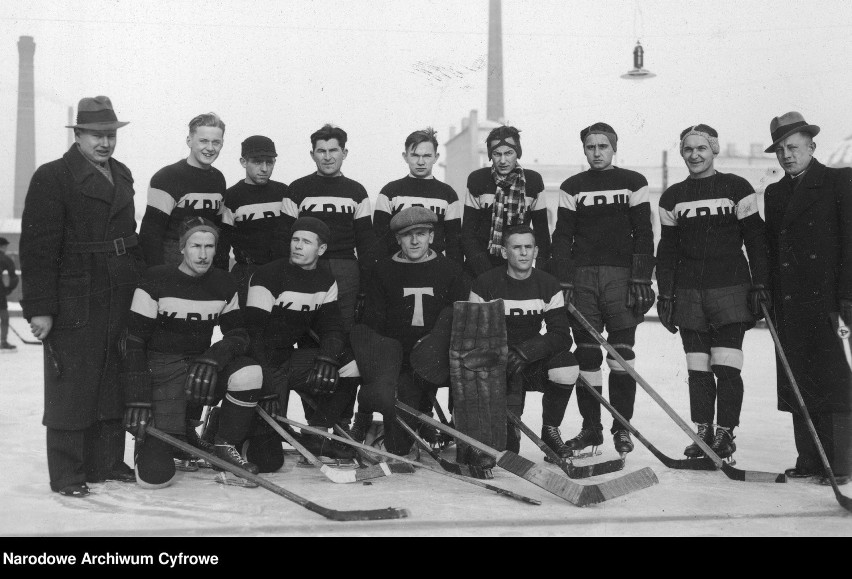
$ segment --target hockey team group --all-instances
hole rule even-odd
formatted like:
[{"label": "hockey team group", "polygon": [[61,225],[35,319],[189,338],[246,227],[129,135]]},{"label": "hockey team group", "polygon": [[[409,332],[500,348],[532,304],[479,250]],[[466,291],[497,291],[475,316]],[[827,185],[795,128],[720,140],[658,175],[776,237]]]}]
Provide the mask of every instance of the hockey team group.
[{"label": "hockey team group", "polygon": [[[436,134],[431,128],[411,132],[402,144],[408,174],[383,186],[373,207],[364,186],[342,174],[348,135],[342,128],[326,124],[309,137],[316,172],[286,184],[271,180],[277,156],[274,140],[257,134],[242,141],[239,161],[246,177],[229,188],[215,163],[224,145],[225,123],[214,113],[197,115],[188,125],[189,156],[159,170],[150,180],[147,206],[137,235],[132,174],[113,157],[120,122],[107,96],[81,99],[71,149],[34,173],[25,201],[20,248],[23,315],[44,347],[45,424],[50,487],[66,497],[88,496],[88,483],[116,480],[158,489],[174,483],[177,471],[213,465],[226,483],[257,486],[257,475],[282,468],[285,440],[309,457],[363,462],[371,456],[356,446],[381,434],[384,454],[409,463],[421,448],[437,450],[456,444],[456,473],[488,473],[498,456],[518,454],[526,392],[542,392],[540,444],[549,461],[564,466],[611,440],[622,459],[634,449],[631,424],[638,379],[634,368],[637,328],[655,303],[662,326],[681,337],[686,361],[693,441],[683,452],[689,460],[733,459],[745,387],[742,379],[744,334],[765,316],[778,336],[778,410],[791,412],[798,459],[785,475],[834,485],[848,483],[852,461],[852,378],[847,325],[852,319],[852,169],[829,169],[814,158],[818,128],[793,111],[770,121],[771,147],[786,175],[766,189],[762,219],[757,194],[746,179],[713,168],[720,146],[716,129],[700,123],[680,133],[680,152],[690,176],[664,190],[659,202],[661,236],[655,249],[648,183],[642,174],[613,165],[619,135],[602,121],[578,131],[589,167],[561,184],[555,231],[550,232],[541,174],[521,167],[521,136],[514,126],[498,126],[485,139],[490,165],[471,172],[462,196],[431,174],[439,155]],[[569,441],[559,433],[573,391],[583,420]],[[286,413],[294,391],[308,423],[297,433]],[[135,436],[133,468],[123,462],[126,431]],[[434,397],[441,387],[449,387],[448,419]],[[605,437],[601,404],[615,416]],[[608,369],[608,396],[602,400],[604,352]]]}]

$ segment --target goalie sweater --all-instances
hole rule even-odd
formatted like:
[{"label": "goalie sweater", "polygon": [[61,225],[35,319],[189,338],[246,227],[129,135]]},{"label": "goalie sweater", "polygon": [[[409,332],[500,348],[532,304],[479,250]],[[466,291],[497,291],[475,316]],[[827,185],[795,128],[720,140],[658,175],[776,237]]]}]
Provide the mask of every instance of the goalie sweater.
[{"label": "goalie sweater", "polygon": [[407,357],[417,340],[431,331],[441,311],[447,307],[452,307],[454,302],[468,299],[468,292],[461,266],[447,257],[431,252],[432,258],[425,262],[413,263],[394,256],[381,260],[377,266],[368,290],[364,319],[365,323],[381,334],[399,340]]},{"label": "goalie sweater", "polygon": [[639,173],[615,167],[604,171],[588,170],[568,178],[561,184],[556,226],[552,240],[552,253],[553,259],[551,270],[562,283],[572,282],[575,267],[601,265],[631,268],[633,254],[653,255],[654,243],[647,179]]},{"label": "goalie sweater", "polygon": [[289,255],[290,230],[293,222],[292,200],[288,196],[288,188],[285,184],[271,180],[263,185],[248,184],[243,180],[226,190],[224,195],[223,230],[217,250],[227,252],[229,247],[233,248],[235,261],[244,264],[250,262],[256,264],[263,264]]},{"label": "goalie sweater", "polygon": [[[569,324],[562,291],[556,278],[546,272],[533,268],[529,277],[523,280],[514,279],[508,275],[506,267],[498,267],[476,278],[472,284],[469,301],[481,303],[498,299],[504,299],[508,345],[512,346],[535,340],[543,346],[549,356],[571,347],[572,343]],[[543,321],[546,325],[546,333],[541,335]]]},{"label": "goalie sweater", "polygon": [[[661,196],[659,207],[661,235],[657,253],[657,277],[661,295],[671,295],[674,287],[703,289],[718,288],[751,283],[766,284],[768,272],[768,253],[764,222],[758,211],[757,196],[748,181],[736,175],[716,172],[713,176],[700,179],[687,179],[668,188]],[[748,254],[748,262],[743,252],[744,243]]]},{"label": "goalie sweater", "polygon": [[[226,183],[223,175],[217,168],[201,169],[192,166],[184,159],[160,169],[152,178],[149,187],[146,211],[140,227],[139,240],[148,267],[164,264],[164,241],[169,241],[171,246],[177,248],[180,235],[180,224],[188,217],[200,216],[212,222],[219,228],[222,224],[222,204]],[[214,261],[214,266],[227,270],[229,260],[228,251],[217,252]]]},{"label": "goalie sweater", "polygon": [[262,366],[274,365],[289,357],[288,353],[299,339],[308,335],[308,330],[313,329],[319,336],[321,354],[337,359],[343,352],[344,343],[342,320],[338,304],[338,287],[336,281],[328,271],[319,268],[307,270],[292,264],[283,258],[260,267],[252,276],[248,292],[245,315],[246,323],[251,339],[251,356]]},{"label": "goalie sweater", "polygon": [[[204,354],[211,345],[214,329],[218,324],[225,338],[241,341],[244,349],[248,342],[237,297],[237,287],[230,275],[222,270],[212,267],[202,276],[194,277],[184,273],[176,266],[160,265],[148,269],[134,294],[127,324],[128,333],[144,341],[146,351],[193,356]],[[147,364],[134,355],[125,358],[138,366],[133,368],[125,367],[125,371],[137,372],[147,370]],[[127,348],[133,348],[138,342],[127,340]]]},{"label": "goalie sweater", "polygon": [[388,255],[392,255],[400,250],[395,235],[390,229],[390,219],[403,209],[417,206],[424,207],[434,212],[438,218],[434,233],[434,241],[430,247],[438,253],[445,252],[446,256],[463,265],[463,256],[461,246],[461,220],[463,207],[456,193],[451,186],[434,178],[426,179],[415,178],[410,175],[389,183],[382,188],[377,199],[373,219],[376,236]]}]

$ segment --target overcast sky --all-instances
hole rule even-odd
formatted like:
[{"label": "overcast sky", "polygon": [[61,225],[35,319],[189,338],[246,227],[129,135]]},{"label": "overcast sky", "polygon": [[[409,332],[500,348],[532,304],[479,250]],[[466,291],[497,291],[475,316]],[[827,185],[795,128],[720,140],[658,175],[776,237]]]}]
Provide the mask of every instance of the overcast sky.
[{"label": "overcast sky", "polygon": [[[180,0],[3,0],[0,4],[0,128],[0,217],[11,217],[17,90],[18,36],[35,36],[35,60],[37,165],[59,157],[67,148],[67,108],[83,96],[110,95],[120,119],[132,122],[120,131],[115,157],[129,165],[136,179],[137,211],[142,213],[149,179],[158,168],[186,156],[186,124],[196,114],[215,110],[227,124],[224,149],[216,164],[231,185],[244,175],[238,161],[241,140],[252,134],[266,134],[275,140],[280,156],[273,178],[287,183],[315,169],[309,158],[309,134],[327,121],[342,126],[351,135],[344,174],[363,183],[374,197],[383,184],[407,172],[399,153],[408,132],[432,124],[443,142],[472,108],[485,115],[488,0],[428,0],[220,1],[204,3]],[[505,103],[507,120],[521,129],[525,161],[578,164],[583,160],[578,132],[593,121],[607,121],[619,132],[619,165],[658,164],[663,148],[676,154],[678,132],[689,125],[704,121],[718,129],[723,148],[731,141],[744,153],[753,141],[768,146],[770,118],[790,110],[800,110],[808,121],[822,127],[816,156],[823,160],[852,130],[852,2],[630,1],[503,0]],[[645,66],[658,76],[639,82],[619,78],[632,67],[632,49],[639,38],[645,49]]]}]

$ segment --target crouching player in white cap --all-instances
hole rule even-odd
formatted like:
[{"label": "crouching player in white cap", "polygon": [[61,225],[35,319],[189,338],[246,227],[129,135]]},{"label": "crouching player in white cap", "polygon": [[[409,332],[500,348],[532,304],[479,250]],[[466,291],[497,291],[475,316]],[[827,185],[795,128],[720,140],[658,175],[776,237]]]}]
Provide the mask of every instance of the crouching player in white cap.
[{"label": "crouching player in white cap", "polygon": [[[152,424],[162,431],[183,439],[190,438],[190,443],[252,473],[258,473],[258,467],[242,458],[235,446],[246,437],[260,393],[262,378],[261,367],[245,355],[249,342],[238,305],[236,284],[225,271],[212,267],[219,232],[210,222],[200,217],[192,217],[182,223],[180,245],[184,258],[179,266],[160,265],[149,269],[134,294],[128,324],[121,341],[123,360],[122,384],[125,396],[125,428],[138,437],[135,455],[137,482],[147,488],[161,488],[172,484],[175,473],[174,452],[166,443],[144,434],[145,425]],[[214,404],[224,398],[214,445],[199,440],[193,428],[186,427],[187,401],[202,405]],[[211,346],[212,331],[219,324],[224,338]],[[240,479],[241,486],[258,486]],[[223,477],[222,482],[235,482],[233,478]]]}]

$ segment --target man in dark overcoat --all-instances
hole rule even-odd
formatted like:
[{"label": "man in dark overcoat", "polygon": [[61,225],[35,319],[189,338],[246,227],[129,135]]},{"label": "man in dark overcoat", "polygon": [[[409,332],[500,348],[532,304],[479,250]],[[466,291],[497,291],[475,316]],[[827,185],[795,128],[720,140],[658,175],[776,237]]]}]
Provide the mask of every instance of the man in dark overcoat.
[{"label": "man in dark overcoat", "polygon": [[[773,316],[784,351],[831,466],[840,483],[849,482],[852,465],[852,373],[844,351],[844,339],[838,338],[838,320],[852,325],[852,168],[829,169],[813,157],[816,146],[812,138],[820,131],[818,126],[808,124],[800,113],[790,112],[773,119],[770,126],[773,143],[765,152],[774,152],[786,174],[780,181],[767,187],[765,194],[765,211],[770,260],[770,280],[773,292]],[[798,454],[796,465],[785,472],[792,478],[820,477],[820,482],[828,484],[820,458],[783,367],[777,362],[778,410],[792,412],[795,442]]]},{"label": "man in dark overcoat", "polygon": [[129,311],[132,297],[144,264],[136,235],[133,180],[129,168],[112,158],[116,142],[116,130],[128,123],[118,121],[108,96],[81,99],[74,128],[75,142],[62,158],[38,167],[32,178],[24,205],[20,246],[23,297],[20,304],[35,336],[44,342],[44,424],[47,428],[47,458],[51,489],[63,495],[81,497],[90,493],[86,483],[108,480],[134,481],[132,470],[123,462],[125,435],[122,422],[124,402],[118,379],[119,364],[118,339]]}]

